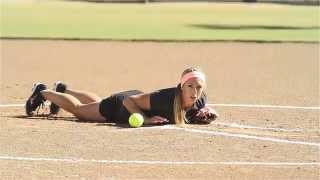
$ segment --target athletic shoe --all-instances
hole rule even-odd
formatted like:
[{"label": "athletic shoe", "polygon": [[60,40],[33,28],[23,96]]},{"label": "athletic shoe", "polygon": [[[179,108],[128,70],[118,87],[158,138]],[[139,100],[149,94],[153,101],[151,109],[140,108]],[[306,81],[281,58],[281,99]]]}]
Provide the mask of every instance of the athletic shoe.
[{"label": "athletic shoe", "polygon": [[[57,92],[64,93],[67,87],[66,84],[60,81],[58,81],[54,83],[53,90]],[[50,108],[50,115],[54,115],[58,114],[58,113],[60,109],[61,108],[57,105],[53,103],[51,103]]]},{"label": "athletic shoe", "polygon": [[46,101],[40,92],[43,90],[47,89],[46,85],[45,85],[41,83],[35,83],[33,86],[32,91],[32,95],[30,96],[26,102],[25,108],[27,116],[32,116],[34,111],[42,105],[42,107],[44,106],[44,102]]}]

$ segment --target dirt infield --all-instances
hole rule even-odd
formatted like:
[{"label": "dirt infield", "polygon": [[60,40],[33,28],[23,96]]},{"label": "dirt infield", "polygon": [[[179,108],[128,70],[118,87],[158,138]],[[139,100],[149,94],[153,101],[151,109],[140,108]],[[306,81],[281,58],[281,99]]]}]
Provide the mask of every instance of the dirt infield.
[{"label": "dirt infield", "polygon": [[[320,121],[320,110],[309,107],[320,107],[319,84],[319,44],[291,44],[287,43],[271,44],[241,43],[173,43],[127,42],[59,41],[1,40],[1,105],[19,104],[15,107],[1,107],[0,136],[0,176],[5,179],[183,179],[317,179],[319,175],[320,159],[319,155],[320,141],[319,125]],[[182,70],[190,66],[200,66],[207,75],[209,100],[210,104],[248,104],[254,107],[233,107],[215,106],[221,116],[215,123],[208,125],[191,125],[182,130],[173,126],[147,127],[132,129],[111,124],[78,122],[69,114],[63,111],[57,120],[49,120],[43,117],[25,118],[24,109],[20,106],[30,94],[30,88],[35,81],[40,81],[50,85],[57,80],[65,81],[71,87],[95,92],[104,98],[114,92],[130,89],[138,89],[148,92],[161,88],[175,86]],[[277,105],[272,108],[261,108],[255,105]],[[289,106],[294,108],[287,108],[282,106]]]}]

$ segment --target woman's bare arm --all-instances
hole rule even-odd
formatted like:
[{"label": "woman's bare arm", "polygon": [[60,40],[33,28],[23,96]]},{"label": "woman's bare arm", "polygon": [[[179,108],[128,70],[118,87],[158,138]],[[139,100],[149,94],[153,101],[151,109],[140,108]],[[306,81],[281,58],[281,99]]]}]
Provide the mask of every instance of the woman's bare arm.
[{"label": "woman's bare arm", "polygon": [[168,122],[168,120],[159,116],[155,116],[150,118],[145,115],[142,110],[150,110],[151,105],[150,104],[150,94],[146,93],[147,94],[143,93],[143,94],[134,95],[124,99],[123,104],[130,113],[140,113],[144,118],[144,124],[159,124],[163,123]]}]

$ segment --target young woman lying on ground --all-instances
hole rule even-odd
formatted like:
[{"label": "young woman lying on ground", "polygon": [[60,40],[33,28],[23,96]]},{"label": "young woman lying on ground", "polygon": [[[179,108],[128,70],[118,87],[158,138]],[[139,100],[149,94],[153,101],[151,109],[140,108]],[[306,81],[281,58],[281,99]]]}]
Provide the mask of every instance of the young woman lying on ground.
[{"label": "young woman lying on ground", "polygon": [[207,101],[206,93],[204,91],[206,84],[205,76],[202,72],[195,68],[188,68],[181,75],[180,83],[175,87],[158,90],[147,94],[137,90],[132,90],[114,94],[109,97],[102,99],[93,93],[71,89],[64,83],[59,81],[54,84],[54,90],[47,89],[46,85],[38,82],[34,85],[32,94],[28,99],[25,106],[27,115],[32,116],[35,110],[41,106],[47,100],[51,102],[49,115],[56,115],[60,108],[71,113],[79,119],[87,121],[121,123],[128,123],[129,116],[133,113],[140,113],[144,118],[144,124],[153,125],[168,123],[182,125],[186,123],[205,124],[209,124],[218,117],[217,113],[211,108],[206,105]]}]

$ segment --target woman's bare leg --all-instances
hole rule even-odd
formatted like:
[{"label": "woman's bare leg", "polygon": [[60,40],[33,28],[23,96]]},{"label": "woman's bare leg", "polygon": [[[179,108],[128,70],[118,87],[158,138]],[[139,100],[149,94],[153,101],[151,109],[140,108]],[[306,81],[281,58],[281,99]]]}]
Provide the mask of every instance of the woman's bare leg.
[{"label": "woman's bare leg", "polygon": [[101,98],[95,94],[90,92],[83,91],[70,89],[66,89],[64,93],[69,94],[75,97],[83,104],[88,104],[94,102],[100,102],[101,100]]},{"label": "woman's bare leg", "polygon": [[83,104],[80,100],[73,96],[69,94],[61,93],[50,90],[44,90],[42,91],[41,92],[42,96],[47,100],[48,100],[62,108],[67,111],[73,114],[78,118],[82,120],[95,121],[105,122],[106,120],[100,113],[99,109],[100,101],[90,102],[92,103],[87,104]]}]

